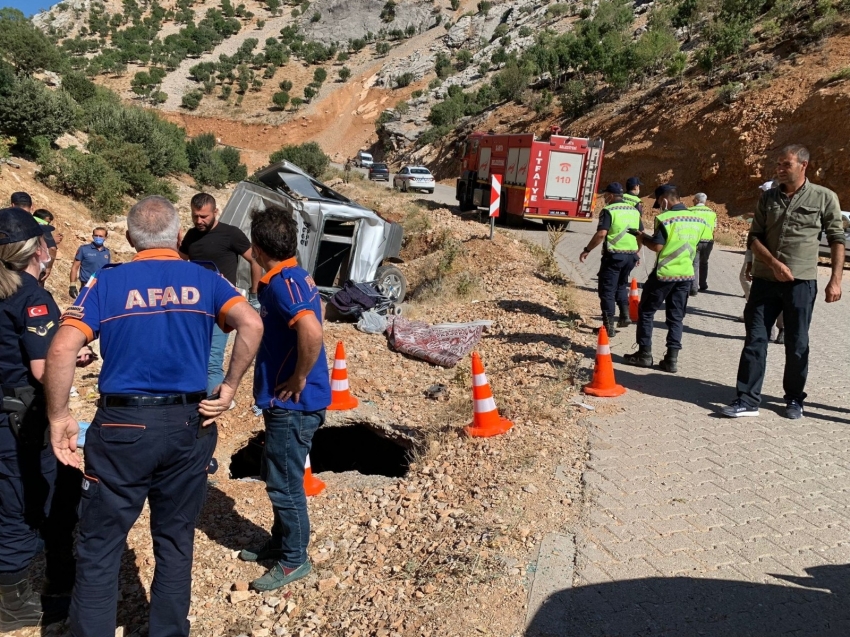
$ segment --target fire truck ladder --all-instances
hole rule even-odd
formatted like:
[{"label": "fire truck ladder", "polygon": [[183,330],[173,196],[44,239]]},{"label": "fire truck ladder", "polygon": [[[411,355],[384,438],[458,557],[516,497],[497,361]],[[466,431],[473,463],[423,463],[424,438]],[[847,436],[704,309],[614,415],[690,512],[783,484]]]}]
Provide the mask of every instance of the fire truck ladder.
[{"label": "fire truck ladder", "polygon": [[581,205],[581,212],[592,211],[593,201],[603,147],[603,143],[601,139],[589,140],[588,147],[587,164],[582,192]]}]

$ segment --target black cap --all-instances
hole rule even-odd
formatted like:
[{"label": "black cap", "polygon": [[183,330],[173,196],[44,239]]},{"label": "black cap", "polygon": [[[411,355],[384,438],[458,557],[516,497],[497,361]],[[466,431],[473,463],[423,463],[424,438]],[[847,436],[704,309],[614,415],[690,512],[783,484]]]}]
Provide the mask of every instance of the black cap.
[{"label": "black cap", "polygon": [[10,200],[12,206],[19,207],[31,207],[33,203],[31,197],[28,193],[21,191],[12,193]]},{"label": "black cap", "polygon": [[54,226],[39,224],[30,213],[20,208],[15,207],[11,207],[0,210],[0,245],[15,243],[25,241],[34,237],[41,236],[54,230]]},{"label": "black cap", "polygon": [[626,182],[626,189],[631,190],[638,186],[643,185],[643,182],[637,177],[629,177]]},{"label": "black cap", "polygon": [[663,184],[655,189],[654,195],[656,200],[653,206],[653,209],[660,209],[659,198],[666,194],[670,192],[677,192],[677,186],[670,184]]},{"label": "black cap", "polygon": [[610,193],[616,195],[622,195],[624,191],[620,183],[616,182],[608,184],[606,188],[601,192],[606,193]]}]

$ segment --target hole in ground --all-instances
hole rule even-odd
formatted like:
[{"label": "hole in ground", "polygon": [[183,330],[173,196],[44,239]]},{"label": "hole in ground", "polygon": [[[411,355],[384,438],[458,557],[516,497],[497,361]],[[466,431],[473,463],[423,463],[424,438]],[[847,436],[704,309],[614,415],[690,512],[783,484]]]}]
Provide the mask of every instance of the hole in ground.
[{"label": "hole in ground", "polygon": [[[313,473],[356,471],[364,475],[379,475],[389,477],[403,477],[408,472],[410,459],[405,448],[365,427],[356,425],[350,425],[339,427],[324,427],[319,429],[314,436],[310,456]],[[250,477],[259,477],[261,460],[265,442],[265,432],[259,432],[248,443],[231,457],[230,478],[235,479]]]}]

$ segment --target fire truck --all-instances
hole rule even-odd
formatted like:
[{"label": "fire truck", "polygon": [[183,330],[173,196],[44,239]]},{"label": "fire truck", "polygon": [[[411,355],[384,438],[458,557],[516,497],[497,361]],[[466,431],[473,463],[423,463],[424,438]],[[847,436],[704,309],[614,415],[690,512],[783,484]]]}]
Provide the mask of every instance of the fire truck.
[{"label": "fire truck", "polygon": [[456,183],[456,197],[462,211],[490,205],[491,175],[502,175],[501,204],[499,218],[510,225],[524,218],[539,219],[549,222],[591,221],[596,199],[604,145],[602,139],[587,139],[559,135],[560,129],[553,126],[548,140],[537,140],[533,134],[507,134],[503,135],[477,132],[470,134],[463,147],[462,172]]}]

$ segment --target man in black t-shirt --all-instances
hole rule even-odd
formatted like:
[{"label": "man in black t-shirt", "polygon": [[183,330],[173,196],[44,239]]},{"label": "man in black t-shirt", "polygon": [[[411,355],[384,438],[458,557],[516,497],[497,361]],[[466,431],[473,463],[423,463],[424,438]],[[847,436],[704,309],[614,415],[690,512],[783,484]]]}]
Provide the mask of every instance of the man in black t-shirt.
[{"label": "man in black t-shirt", "polygon": [[[184,260],[212,262],[223,276],[235,286],[239,257],[243,258],[251,265],[251,287],[248,294],[248,300],[255,309],[259,308],[257,297],[257,286],[262,275],[262,269],[252,258],[251,242],[239,228],[218,221],[218,211],[215,199],[207,193],[198,193],[192,199],[190,205],[194,227],[187,231],[180,246],[180,255]],[[208,394],[212,392],[224,379],[223,364],[228,335],[215,325],[211,346],[210,358],[208,366]]]}]

